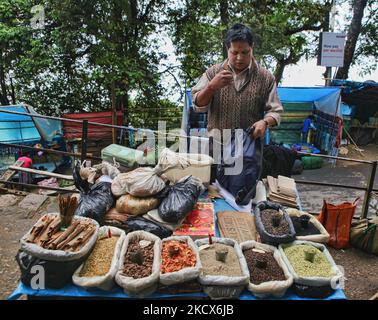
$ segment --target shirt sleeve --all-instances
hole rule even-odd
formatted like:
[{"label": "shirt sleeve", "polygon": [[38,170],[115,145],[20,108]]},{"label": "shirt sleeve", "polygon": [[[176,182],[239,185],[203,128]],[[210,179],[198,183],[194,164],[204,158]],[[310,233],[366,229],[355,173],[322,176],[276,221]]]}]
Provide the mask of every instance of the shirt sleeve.
[{"label": "shirt sleeve", "polygon": [[281,118],[281,114],[284,112],[283,107],[280,100],[278,96],[276,83],[274,82],[264,109],[265,113],[264,118],[271,117],[275,119],[278,126],[280,124]]},{"label": "shirt sleeve", "polygon": [[197,96],[200,91],[206,87],[209,82],[209,81],[205,72],[201,77],[197,84],[191,89],[191,93],[193,105],[193,108],[195,112],[207,112],[209,108],[210,104],[210,102],[208,105],[199,107],[196,102]]}]

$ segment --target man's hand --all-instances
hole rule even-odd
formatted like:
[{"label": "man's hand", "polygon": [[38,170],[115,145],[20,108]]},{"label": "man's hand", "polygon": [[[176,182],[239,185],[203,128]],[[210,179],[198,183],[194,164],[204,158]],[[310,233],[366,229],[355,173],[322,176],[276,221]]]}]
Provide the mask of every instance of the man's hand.
[{"label": "man's hand", "polygon": [[209,82],[208,86],[212,91],[218,90],[229,85],[233,82],[233,75],[231,71],[223,70],[215,75],[215,77]]},{"label": "man's hand", "polygon": [[260,120],[256,122],[251,126],[255,129],[254,130],[252,136],[254,139],[261,138],[265,135],[265,132],[267,128],[267,125],[265,121],[264,120]]}]

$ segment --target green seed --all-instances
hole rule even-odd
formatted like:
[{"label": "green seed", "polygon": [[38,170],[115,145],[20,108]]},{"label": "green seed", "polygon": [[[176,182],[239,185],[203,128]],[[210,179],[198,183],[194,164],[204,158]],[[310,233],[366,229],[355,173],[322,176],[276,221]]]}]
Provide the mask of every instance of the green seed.
[{"label": "green seed", "polygon": [[335,275],[331,265],[322,251],[312,246],[308,245],[294,245],[294,246],[285,247],[284,251],[295,272],[301,277],[324,277],[328,278]]}]

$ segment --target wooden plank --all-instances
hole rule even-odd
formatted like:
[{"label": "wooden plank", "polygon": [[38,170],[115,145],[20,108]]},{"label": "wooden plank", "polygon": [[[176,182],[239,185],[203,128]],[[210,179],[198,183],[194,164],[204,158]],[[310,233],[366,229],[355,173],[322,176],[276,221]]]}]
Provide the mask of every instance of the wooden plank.
[{"label": "wooden plank", "polygon": [[74,180],[72,175],[65,175],[39,170],[27,168],[21,168],[13,166],[8,167],[13,170],[27,172],[31,173],[36,174],[58,178],[69,180]]},{"label": "wooden plank", "polygon": [[[16,171],[8,169],[8,170],[5,171],[3,175],[0,176],[0,180],[6,181],[10,181],[10,180],[16,173]],[[13,165],[13,166],[20,167],[23,165],[24,161],[20,160],[17,160]],[[4,187],[5,185],[4,183],[0,183],[0,187]]]}]

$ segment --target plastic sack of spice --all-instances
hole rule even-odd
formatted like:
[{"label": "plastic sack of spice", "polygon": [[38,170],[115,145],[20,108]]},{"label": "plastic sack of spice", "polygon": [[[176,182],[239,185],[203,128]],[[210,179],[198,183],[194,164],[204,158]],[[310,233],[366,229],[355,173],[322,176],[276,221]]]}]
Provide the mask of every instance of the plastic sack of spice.
[{"label": "plastic sack of spice", "polygon": [[161,176],[167,168],[163,169],[157,165],[155,168],[145,167],[138,168],[129,172],[120,174],[113,180],[112,185],[112,191],[115,196],[120,196],[126,194],[130,194],[137,197],[146,197],[153,196],[157,194],[165,188],[166,184],[165,180],[161,178]]},{"label": "plastic sack of spice", "polygon": [[124,195],[117,199],[116,203],[116,207],[117,211],[126,213],[134,215],[140,215],[144,214],[153,209],[157,208],[159,204],[159,199],[152,197],[147,197],[143,198],[135,197],[131,195]]},{"label": "plastic sack of spice", "polygon": [[123,242],[126,237],[124,230],[109,226],[102,226],[99,230],[97,241],[91,253],[84,263],[76,270],[72,277],[73,283],[81,287],[88,288],[98,288],[104,290],[111,290],[115,285],[115,280],[114,280],[118,267]]},{"label": "plastic sack of spice", "polygon": [[362,219],[358,221],[352,223],[350,233],[350,244],[356,248],[372,254],[378,255],[378,216],[370,220],[368,219]]},{"label": "plastic sack of spice", "polygon": [[106,161],[102,161],[102,163],[93,166],[93,168],[95,168],[97,172],[101,172],[102,176],[103,175],[109,176],[112,180],[113,179],[120,174],[119,167],[120,166],[119,163],[115,162],[112,164]]},{"label": "plastic sack of spice", "polygon": [[201,193],[205,190],[203,185],[200,179],[192,176],[188,176],[183,178],[176,184],[172,186],[167,187],[164,191],[166,194],[158,208],[158,212],[161,219],[167,222],[176,223],[182,220],[191,212],[199,197]]},{"label": "plastic sack of spice", "polygon": [[300,211],[296,209],[292,208],[288,208],[286,211],[291,219],[293,223],[294,228],[296,232],[296,240],[302,240],[311,241],[321,243],[326,243],[329,241],[330,235],[321,223],[313,216],[304,211]]},{"label": "plastic sack of spice", "polygon": [[[46,287],[53,288],[60,288],[70,282],[74,271],[80,266],[90,253],[96,241],[99,228],[98,223],[94,220],[88,218],[75,216],[70,226],[62,232],[59,228],[60,222],[59,214],[55,213],[48,213],[40,218],[35,224],[20,240],[21,248],[16,257],[18,263],[21,271],[21,280],[24,284],[29,286],[35,275],[33,267],[38,265],[44,267]],[[59,244],[58,249],[48,249],[55,243]]]},{"label": "plastic sack of spice", "polygon": [[[182,162],[182,158],[176,159],[171,152],[163,153],[159,159],[158,163],[154,168],[146,167],[142,167],[126,173],[121,173],[113,180],[112,187],[112,191],[115,196],[120,196],[126,194],[130,194],[139,197],[147,197],[156,195],[166,187],[166,179],[163,174],[171,168],[177,168],[177,166],[186,166],[190,164],[186,161]],[[171,154],[172,158],[170,160]]]},{"label": "plastic sack of spice", "polygon": [[162,239],[171,236],[173,232],[172,230],[167,228],[162,225],[158,224],[159,223],[137,216],[139,217],[130,217],[126,222],[128,229],[132,231],[145,230],[143,231],[149,232],[157,236]]},{"label": "plastic sack of spice", "polygon": [[216,238],[214,237],[211,244],[209,244],[209,239],[199,239],[195,241],[195,243],[199,249],[199,251],[202,267],[198,280],[203,286],[203,290],[210,298],[215,300],[224,299],[238,298],[240,294],[249,282],[249,270],[244,256],[238,244],[235,240],[226,238]]},{"label": "plastic sack of spice", "polygon": [[151,295],[158,287],[161,262],[160,256],[161,248],[161,240],[151,233],[143,231],[136,231],[128,234],[127,235],[122,247],[118,270],[115,279],[118,285],[122,287],[127,294],[141,298]]},{"label": "plastic sack of spice", "polygon": [[[332,293],[329,289],[330,287],[334,290],[339,288],[343,280],[343,274],[334,261],[326,247],[322,244],[306,241],[297,240],[292,243],[279,245],[279,250],[283,259],[294,279],[294,285],[298,285],[297,290],[301,285],[304,291],[302,293],[303,297],[306,291],[311,292],[311,297],[324,297]],[[321,290],[309,290],[309,287],[316,288]]]},{"label": "plastic sack of spice", "polygon": [[263,243],[275,245],[281,243],[288,243],[294,241],[296,235],[294,227],[291,220],[286,211],[280,204],[275,203],[267,201],[263,201],[258,203],[254,211],[255,215],[256,224],[256,228],[260,236]]},{"label": "plastic sack of spice", "polygon": [[112,226],[123,230],[127,233],[130,231],[127,225],[127,221],[131,216],[130,214],[119,212],[115,209],[117,208],[111,208],[106,214],[104,218],[104,225],[108,226]]},{"label": "plastic sack of spice", "polygon": [[113,195],[111,191],[111,183],[105,182],[101,182],[97,183],[90,187],[88,182],[82,179],[79,173],[80,168],[80,164],[78,161],[73,171],[73,174],[75,185],[80,191],[80,195],[79,204],[75,212],[75,215],[91,218],[95,220],[101,225],[103,224],[105,214],[109,209],[113,207],[115,201]]},{"label": "plastic sack of spice", "polygon": [[161,264],[160,277],[160,283],[164,285],[173,285],[190,281],[198,278],[202,267],[199,255],[198,248],[190,237],[186,236],[171,236],[173,237],[166,238],[162,240]]},{"label": "plastic sack of spice", "polygon": [[248,286],[248,290],[253,293],[256,297],[263,298],[270,296],[278,297],[279,298],[284,296],[287,290],[293,284],[293,278],[282,258],[281,254],[277,248],[266,244],[259,243],[252,240],[250,241],[246,241],[240,244],[241,249],[246,259],[250,274],[250,280]]}]

